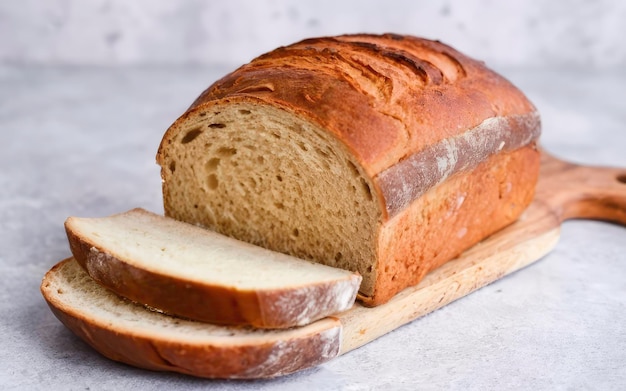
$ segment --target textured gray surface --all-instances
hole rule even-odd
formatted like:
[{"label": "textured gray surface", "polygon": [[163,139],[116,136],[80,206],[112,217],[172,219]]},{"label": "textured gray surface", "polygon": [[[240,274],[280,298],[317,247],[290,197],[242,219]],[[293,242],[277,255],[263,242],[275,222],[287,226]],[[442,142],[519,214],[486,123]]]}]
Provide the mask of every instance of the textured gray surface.
[{"label": "textured gray surface", "polygon": [[504,1],[482,0],[447,1],[409,0],[319,0],[311,1],[289,0],[231,0],[227,1],[169,0],[21,0],[0,2],[0,64],[41,64],[45,65],[84,64],[112,65],[127,64],[222,64],[237,65],[275,47],[313,36],[363,32],[391,32],[413,34],[452,43],[459,49],[496,66],[604,68],[626,66],[626,46],[622,38],[626,35],[626,2],[619,0],[512,0]]},{"label": "textured gray surface", "polygon": [[[140,206],[162,213],[159,172],[153,158],[163,132],[205,86],[226,72],[222,69],[184,68],[0,68],[0,274],[0,289],[0,388],[9,390],[202,389],[286,390],[295,389],[353,390],[386,389],[623,389],[626,382],[626,228],[605,223],[577,221],[565,223],[560,243],[552,253],[539,262],[321,367],[273,381],[247,382],[206,381],[183,376],[139,370],[104,359],[70,333],[50,313],[39,293],[40,279],[54,263],[69,255],[62,225],[68,215],[101,216]],[[543,115],[544,129],[543,144],[551,151],[572,161],[626,167],[626,73],[538,72],[500,70],[529,94]]]}]

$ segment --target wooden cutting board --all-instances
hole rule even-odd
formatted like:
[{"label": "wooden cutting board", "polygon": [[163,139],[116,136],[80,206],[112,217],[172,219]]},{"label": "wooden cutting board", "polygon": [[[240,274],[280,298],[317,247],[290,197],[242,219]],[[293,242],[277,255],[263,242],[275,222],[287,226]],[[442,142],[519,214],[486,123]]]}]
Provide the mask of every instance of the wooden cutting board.
[{"label": "wooden cutting board", "polygon": [[[586,218],[612,221],[626,225],[626,169],[599,168],[580,166],[563,162],[543,152],[540,177],[535,199],[518,221],[473,247],[454,260],[429,273],[419,285],[404,290],[387,303],[373,308],[362,307],[358,302],[348,311],[298,328],[272,331],[250,330],[242,337],[227,337],[222,329],[214,334],[204,329],[202,340],[195,348],[201,352],[189,359],[185,344],[170,339],[170,334],[162,338],[148,331],[136,330],[129,331],[106,324],[85,329],[82,316],[66,316],[66,325],[107,357],[146,368],[179,372],[205,377],[241,377],[250,378],[279,376],[316,365],[357,348],[417,318],[427,314],[496,280],[538,260],[552,249],[558,241],[561,223],[568,218]],[[298,340],[316,340],[318,349],[304,350]],[[232,368],[221,365],[225,357],[221,352],[227,352],[236,365]],[[148,346],[149,358],[135,351],[138,345]],[[241,356],[242,351],[255,352],[253,356]],[[158,350],[157,345],[166,350],[164,354]],[[155,338],[161,338],[158,344],[154,345]],[[263,356],[260,352],[272,352]],[[194,330],[203,328],[195,325]],[[233,358],[234,351],[240,352]],[[214,331],[219,326],[211,326]]]},{"label": "wooden cutting board", "polygon": [[418,285],[404,290],[386,304],[371,309],[356,303],[352,309],[337,316],[343,328],[342,354],[359,347],[407,323],[431,312],[538,260],[552,250],[559,239],[561,223],[568,219],[580,218],[610,221],[626,225],[626,169],[581,166],[562,161],[542,151],[541,171],[534,201],[518,221],[473,247],[454,260],[429,273]]}]

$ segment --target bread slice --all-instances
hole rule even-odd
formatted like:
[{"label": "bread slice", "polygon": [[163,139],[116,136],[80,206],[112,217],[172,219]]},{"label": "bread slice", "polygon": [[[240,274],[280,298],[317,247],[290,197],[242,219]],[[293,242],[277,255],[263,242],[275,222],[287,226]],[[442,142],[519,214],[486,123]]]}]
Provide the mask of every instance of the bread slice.
[{"label": "bread slice", "polygon": [[248,327],[220,326],[181,319],[150,310],[120,297],[96,283],[71,257],[59,263],[44,276],[41,286],[41,292],[56,317],[75,334],[108,358],[142,368],[161,371],[170,371],[208,378],[255,378],[280,376],[320,364],[333,358],[339,354],[341,339],[341,326],[338,320],[327,318],[302,327],[283,330],[267,330]]},{"label": "bread slice", "polygon": [[140,209],[134,209],[127,212],[103,218],[83,218],[71,217],[66,220],[65,226],[72,253],[81,266],[98,282],[122,296],[165,312],[196,320],[222,324],[246,324],[262,328],[283,328],[307,324],[329,315],[349,309],[354,303],[361,280],[360,276],[351,272],[306,261],[271,251]]},{"label": "bread slice", "polygon": [[538,176],[540,155],[535,146],[541,130],[539,113],[520,90],[481,63],[440,42],[410,36],[361,34],[310,39],[270,51],[211,84],[165,133],[156,158],[161,167],[165,214],[266,248],[356,272],[364,277],[359,296],[367,306],[384,303],[405,287],[417,284],[427,272],[458,256],[463,251],[517,219],[532,200]]}]

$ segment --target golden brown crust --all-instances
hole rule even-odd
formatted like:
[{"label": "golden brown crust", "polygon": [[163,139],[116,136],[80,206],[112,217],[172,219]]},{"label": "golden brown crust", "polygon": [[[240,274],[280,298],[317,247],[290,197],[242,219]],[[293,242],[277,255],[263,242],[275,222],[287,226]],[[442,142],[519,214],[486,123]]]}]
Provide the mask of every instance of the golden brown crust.
[{"label": "golden brown crust", "polygon": [[469,173],[456,175],[444,183],[432,189],[412,205],[402,214],[393,219],[382,228],[380,236],[379,257],[376,290],[371,297],[360,296],[361,301],[368,306],[375,306],[384,303],[405,287],[416,285],[426,274],[495,232],[515,221],[531,201],[534,195],[534,186],[527,186],[537,181],[539,165],[539,152],[533,144],[512,152],[494,155]]},{"label": "golden brown crust", "polygon": [[[166,337],[154,334],[142,328],[141,323],[131,329],[125,328],[112,319],[105,321],[91,317],[88,313],[93,309],[77,307],[73,303],[66,301],[62,293],[64,286],[52,282],[62,266],[73,259],[66,259],[53,267],[42,280],[41,292],[55,316],[69,329],[99,352],[110,359],[150,370],[177,372],[205,378],[257,378],[281,376],[318,365],[333,358],[338,355],[341,342],[341,325],[336,319],[325,319],[305,327],[285,331],[276,335],[259,334],[258,338],[242,337],[237,336],[246,333],[234,331],[230,337],[205,335],[204,337],[192,336],[188,338]],[[168,315],[154,314],[155,318],[166,317]]]},{"label": "golden brown crust", "polygon": [[119,259],[105,248],[98,248],[96,244],[74,231],[68,218],[65,225],[71,252],[82,268],[97,282],[121,296],[164,312],[194,320],[225,325],[250,325],[260,328],[286,328],[311,322],[335,313],[345,299],[345,293],[351,293],[353,298],[361,279],[355,275],[345,277],[345,281],[313,283],[306,286],[271,290],[242,290],[232,287],[193,281],[144,269],[124,260]]},{"label": "golden brown crust", "polygon": [[404,158],[440,141],[457,135],[480,124],[486,118],[530,113],[536,109],[516,87],[484,65],[439,42],[412,37],[387,34],[382,36],[368,35],[353,35],[311,39],[280,48],[261,56],[218,81],[201,94],[189,109],[200,108],[211,101],[253,98],[301,115],[327,129],[346,145],[371,177]]},{"label": "golden brown crust", "polygon": [[[121,333],[94,323],[88,320],[63,311],[49,303],[49,306],[54,314],[64,325],[101,354],[112,360],[148,370],[175,372],[207,378],[254,379],[281,376],[319,365],[338,355],[324,356],[319,353],[328,349],[328,341],[320,335],[312,335],[291,341],[281,346],[275,343],[261,343],[248,346],[234,346],[222,345],[215,346],[194,344],[182,341],[171,341],[155,340],[145,336],[138,336],[131,333]],[[277,348],[281,359],[275,361],[271,360],[271,355],[277,355]]]}]

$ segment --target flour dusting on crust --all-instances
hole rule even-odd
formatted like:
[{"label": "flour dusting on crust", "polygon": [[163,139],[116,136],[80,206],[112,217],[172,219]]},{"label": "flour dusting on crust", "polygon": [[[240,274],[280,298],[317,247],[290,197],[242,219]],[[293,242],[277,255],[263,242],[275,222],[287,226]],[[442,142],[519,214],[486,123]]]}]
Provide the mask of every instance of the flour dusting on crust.
[{"label": "flour dusting on crust", "polygon": [[412,202],[434,186],[442,182],[455,173],[472,169],[493,155],[502,152],[512,151],[525,146],[538,138],[540,134],[540,120],[537,111],[528,114],[488,118],[477,126],[458,136],[444,140],[408,157],[380,173],[375,179],[382,191],[385,200],[387,213],[391,217],[399,213]]}]

